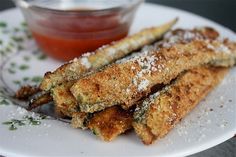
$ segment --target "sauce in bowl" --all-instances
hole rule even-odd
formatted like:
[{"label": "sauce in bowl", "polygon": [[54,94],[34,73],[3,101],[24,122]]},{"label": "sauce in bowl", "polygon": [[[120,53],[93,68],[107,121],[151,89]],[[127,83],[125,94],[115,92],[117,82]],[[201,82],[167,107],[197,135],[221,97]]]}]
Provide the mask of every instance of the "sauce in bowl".
[{"label": "sauce in bowl", "polygon": [[[111,6],[98,9],[96,7],[95,1],[98,5],[103,0],[94,0],[91,7],[74,7],[58,10],[56,9],[69,4],[71,6],[78,6],[72,4],[80,1],[66,0],[68,1],[57,0],[47,1],[48,4],[41,0],[33,0],[34,4],[28,6],[20,4],[18,4],[21,8],[27,21],[28,25],[37,44],[44,52],[53,57],[62,60],[67,61],[80,56],[84,53],[93,51],[103,45],[111,43],[113,41],[119,40],[127,35],[134,16],[135,11],[142,1],[132,0],[123,0],[117,1],[118,0],[104,1],[104,4],[108,4]],[[49,5],[54,2],[51,8],[45,6]],[[35,6],[38,1],[39,5]],[[68,4],[64,4],[66,1]],[[122,2],[122,5],[118,4]],[[113,5],[117,3],[117,6]]]},{"label": "sauce in bowl", "polygon": [[64,60],[69,60],[73,58],[81,55],[86,52],[93,51],[102,45],[107,44],[113,41],[119,40],[127,35],[129,28],[129,24],[125,23],[123,24],[119,23],[119,13],[113,13],[103,16],[98,16],[74,17],[73,19],[69,19],[61,17],[50,17],[43,21],[37,21],[46,28],[40,28],[43,30],[34,29],[34,27],[31,28],[32,34],[37,42],[39,46],[43,51],[52,56],[59,59]]}]

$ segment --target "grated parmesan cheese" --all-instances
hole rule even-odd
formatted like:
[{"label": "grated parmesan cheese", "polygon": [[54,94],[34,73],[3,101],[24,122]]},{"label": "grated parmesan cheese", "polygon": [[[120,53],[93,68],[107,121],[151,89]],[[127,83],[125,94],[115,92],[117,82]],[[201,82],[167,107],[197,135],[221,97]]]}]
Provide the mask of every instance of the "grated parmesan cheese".
[{"label": "grated parmesan cheese", "polygon": [[217,52],[230,53],[230,51],[228,47],[223,44],[222,44],[215,49]]},{"label": "grated parmesan cheese", "polygon": [[155,100],[160,94],[160,92],[157,92],[151,95],[146,99],[142,102],[142,104],[137,106],[134,113],[134,120],[138,122],[141,122],[145,123],[147,122],[143,122],[146,118],[144,117],[146,117],[146,113],[151,105],[152,104],[153,104]]},{"label": "grated parmesan cheese", "polygon": [[17,107],[17,112],[21,115],[25,115],[29,112],[27,110],[21,107]]},{"label": "grated parmesan cheese", "polygon": [[82,57],[81,60],[81,64],[87,68],[88,69],[91,67],[91,63],[89,62],[87,57]]},{"label": "grated parmesan cheese", "polygon": [[142,91],[146,89],[148,87],[149,83],[149,81],[147,80],[143,80],[139,83],[138,87],[138,91]]}]

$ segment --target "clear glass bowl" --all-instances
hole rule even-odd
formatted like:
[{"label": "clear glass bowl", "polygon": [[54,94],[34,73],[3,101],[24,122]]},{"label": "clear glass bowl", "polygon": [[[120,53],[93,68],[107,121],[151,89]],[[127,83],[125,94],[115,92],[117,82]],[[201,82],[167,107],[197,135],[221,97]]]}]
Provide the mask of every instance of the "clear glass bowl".
[{"label": "clear glass bowl", "polygon": [[58,59],[66,61],[79,56],[86,52],[93,51],[103,45],[122,38],[127,35],[135,13],[138,7],[144,0],[13,0],[16,5],[20,7],[31,31],[39,47],[46,53]]}]

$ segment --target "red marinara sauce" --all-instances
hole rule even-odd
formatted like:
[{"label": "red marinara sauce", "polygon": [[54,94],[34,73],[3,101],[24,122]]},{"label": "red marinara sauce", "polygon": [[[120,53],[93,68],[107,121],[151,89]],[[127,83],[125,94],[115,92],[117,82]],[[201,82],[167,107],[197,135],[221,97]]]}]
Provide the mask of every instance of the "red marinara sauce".
[{"label": "red marinara sauce", "polygon": [[130,21],[125,22],[121,22],[121,13],[117,12],[113,12],[102,15],[90,14],[86,14],[86,9],[77,9],[72,11],[74,12],[78,11],[79,12],[83,10],[84,14],[78,16],[73,14],[71,16],[67,17],[60,15],[48,15],[45,13],[46,18],[37,21],[33,24],[31,28],[32,34],[40,48],[46,53],[51,56],[60,60],[67,61],[80,56],[84,53],[93,51],[101,46],[120,39],[124,37],[128,34],[130,23]]}]

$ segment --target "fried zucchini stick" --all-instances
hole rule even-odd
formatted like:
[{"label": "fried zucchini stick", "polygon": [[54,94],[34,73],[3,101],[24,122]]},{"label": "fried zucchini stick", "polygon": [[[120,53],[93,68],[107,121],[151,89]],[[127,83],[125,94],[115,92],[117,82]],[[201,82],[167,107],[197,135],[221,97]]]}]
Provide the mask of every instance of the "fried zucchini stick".
[{"label": "fried zucchini stick", "polygon": [[75,81],[71,81],[67,82],[64,82],[63,84],[56,86],[57,87],[51,89],[51,96],[52,96],[55,107],[56,110],[55,110],[58,115],[63,115],[68,117],[72,117],[72,114],[76,112],[78,112],[78,108],[77,103],[75,99],[71,93],[70,91],[70,87],[72,86]]},{"label": "fried zucchini stick", "polygon": [[117,136],[132,128],[133,115],[133,111],[131,110],[124,110],[119,106],[114,106],[109,108],[108,108],[103,111],[99,112],[100,113],[95,113],[93,117],[89,120],[88,127],[94,134],[100,138],[105,141],[110,141],[114,140]]},{"label": "fried zucchini stick", "polygon": [[153,55],[142,56],[120,64],[114,64],[101,71],[79,80],[72,86],[71,91],[78,102],[80,106],[80,110],[84,112],[90,112],[90,113],[104,109],[104,108],[116,105],[122,105],[122,108],[127,109],[133,105],[138,101],[149,94],[152,87],[158,84],[167,84],[179,74],[184,71],[202,65],[208,64],[214,66],[221,66],[225,67],[234,66],[236,59],[236,43],[224,43],[217,40],[212,40],[206,39],[204,40],[194,40],[187,43],[181,43],[173,44],[170,48],[163,47]]},{"label": "fried zucchini stick", "polygon": [[[70,89],[75,82],[76,81],[67,81],[60,85],[58,85],[55,87],[51,89],[51,94],[53,98],[54,104],[55,102],[55,107],[58,114],[59,115],[63,115],[70,117],[75,113],[75,116],[78,115],[77,117],[81,115],[80,114],[76,112],[79,110],[79,105],[78,105],[76,100],[72,94],[71,95]],[[151,52],[157,49],[156,43],[149,45],[141,49],[140,52],[136,52],[132,54],[117,61],[118,62],[122,62],[122,60],[124,60],[128,58],[133,57],[137,55],[141,55],[143,53],[153,53]],[[84,112],[83,114],[82,113],[84,119]],[[83,124],[81,123],[76,123],[79,124]],[[78,124],[77,127],[79,127]],[[83,126],[82,127],[83,129]]]},{"label": "fried zucchini stick", "polygon": [[88,127],[89,120],[93,117],[94,114],[92,113],[78,112],[74,112],[73,114],[72,112],[72,116],[71,125],[74,129],[75,128],[87,129]]},{"label": "fried zucchini stick", "polygon": [[170,30],[173,25],[177,22],[177,18],[165,24],[157,27],[145,29],[135,34],[113,43],[107,46],[97,49],[94,53],[90,53],[86,54],[81,57],[63,65],[53,72],[47,72],[44,77],[40,85],[40,89],[46,91],[50,90],[53,87],[64,82],[73,80],[78,79],[83,75],[88,72],[98,69],[112,62],[125,56],[134,51],[139,49],[145,45],[150,44],[159,39],[168,31]]},{"label": "fried zucchini stick", "polygon": [[149,144],[153,143],[157,139],[159,139],[163,137],[183,118],[213,89],[224,77],[228,70],[225,68],[200,67],[195,69],[190,70],[181,75],[172,83],[159,92],[155,93],[145,100],[144,100],[142,104],[137,106],[134,113],[134,119],[133,126],[137,135],[140,137],[144,144]]},{"label": "fried zucchini stick", "polygon": [[[74,83],[74,81],[69,81],[57,86],[56,87],[52,89],[52,95],[54,100],[55,106],[56,107],[59,114],[60,116],[62,112],[63,113],[67,116],[71,117],[73,113],[74,111],[75,113],[77,108],[78,110],[78,106],[76,101],[72,94],[71,94],[69,90],[70,88]],[[143,54],[141,53],[152,54],[151,50],[152,51],[154,51],[158,49],[159,43],[164,42],[162,41],[160,42],[159,42],[143,48],[141,51],[141,52],[134,53],[135,56]],[[201,34],[207,34],[207,36],[209,36],[213,39],[217,37],[218,36],[218,32],[217,34],[213,29],[212,31],[208,28],[209,29],[204,29],[202,30],[204,33]],[[171,34],[175,35],[175,37],[181,38],[181,36],[185,35],[183,34],[184,30],[183,30],[177,29],[179,30],[175,30],[170,33]],[[127,59],[128,58],[135,57],[132,55],[130,56],[128,56],[120,60],[118,60],[118,62],[122,62],[122,61]],[[162,40],[168,40],[169,37],[170,39],[170,35],[168,35]],[[200,33],[201,31],[193,30],[193,31],[198,32]],[[83,115],[84,118],[84,112],[82,115]],[[81,123],[76,123],[79,124],[83,124]],[[77,127],[79,127],[78,124]]]},{"label": "fried zucchini stick", "polygon": [[[53,100],[55,104],[56,111],[58,114],[59,115],[64,115],[70,117],[74,114],[73,113],[77,112],[78,108],[78,107],[77,103],[75,99],[69,90],[75,81],[67,81],[59,85],[58,85],[51,89],[51,94],[53,98]],[[161,30],[164,32],[159,34],[163,34],[159,36],[161,37],[164,34],[167,28],[170,29],[170,25],[168,23],[167,25],[163,25],[163,27],[167,27],[165,28],[160,27],[160,31]],[[155,45],[151,45],[149,49],[155,49]],[[147,48],[145,47],[140,53],[143,51],[146,51]],[[84,115],[84,114],[85,113],[81,114]],[[135,54],[137,54],[136,52]],[[76,113],[75,115],[77,115]],[[80,124],[82,124],[81,122]]]},{"label": "fried zucchini stick", "polygon": [[37,87],[33,86],[26,85],[28,86],[24,86],[22,87],[16,92],[15,97],[16,98],[20,100],[26,100],[33,95],[39,92],[41,90]]},{"label": "fried zucchini stick", "polygon": [[110,141],[114,140],[117,136],[132,128],[133,114],[133,110],[124,110],[119,106],[115,106],[108,108],[103,111],[97,113],[91,114],[88,116],[84,113],[75,113],[73,114],[72,123],[72,127],[77,128],[83,126],[83,129],[89,128],[92,132],[100,138],[105,141]]},{"label": "fried zucchini stick", "polygon": [[27,109],[28,111],[29,109],[29,111],[42,105],[42,104],[46,104],[52,101],[53,100],[50,94],[51,93],[43,93],[42,95],[38,96],[35,98],[30,100],[29,105]]}]

